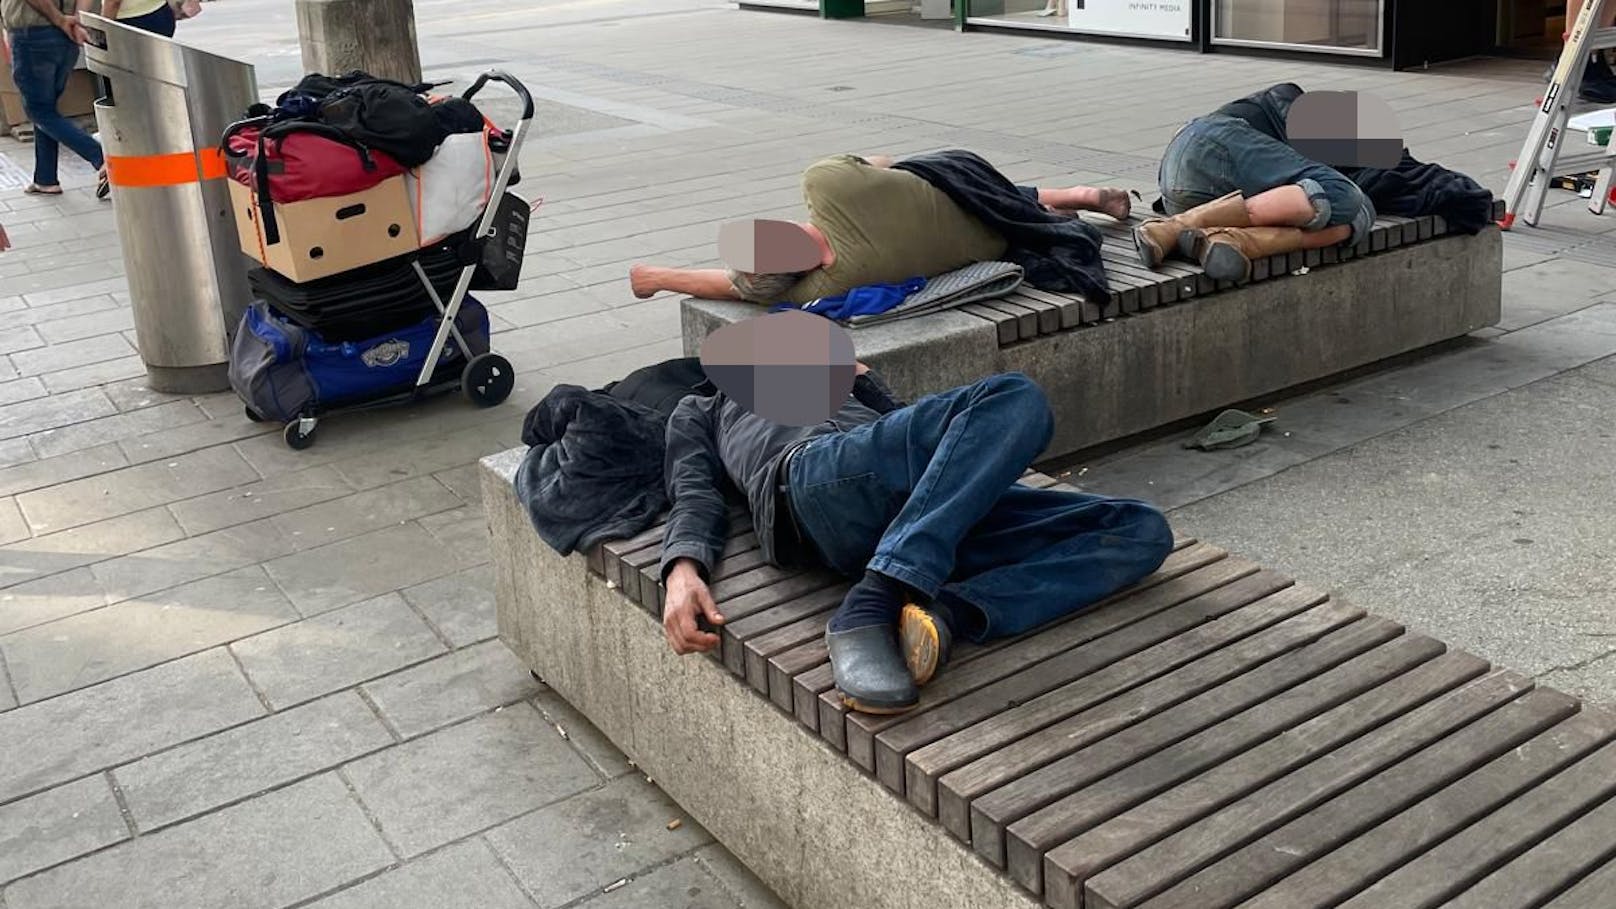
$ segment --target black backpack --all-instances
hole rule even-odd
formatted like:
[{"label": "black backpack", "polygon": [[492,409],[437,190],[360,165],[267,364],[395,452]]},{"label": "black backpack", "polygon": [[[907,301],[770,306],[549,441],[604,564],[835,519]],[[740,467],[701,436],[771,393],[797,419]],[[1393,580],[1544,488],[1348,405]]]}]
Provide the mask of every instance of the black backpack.
[{"label": "black backpack", "polygon": [[448,133],[432,106],[420,93],[421,86],[410,86],[388,80],[369,78],[357,80],[333,89],[319,101],[319,118],[325,123],[340,130],[366,146],[388,153],[406,167],[421,166],[431,158]]}]

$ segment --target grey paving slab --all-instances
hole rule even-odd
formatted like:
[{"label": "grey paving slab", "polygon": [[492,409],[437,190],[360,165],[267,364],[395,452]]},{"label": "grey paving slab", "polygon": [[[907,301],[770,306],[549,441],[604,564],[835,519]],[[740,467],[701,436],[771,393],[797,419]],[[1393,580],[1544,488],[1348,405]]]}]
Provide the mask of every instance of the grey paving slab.
[{"label": "grey paving slab", "polygon": [[277,710],[376,677],[444,652],[446,647],[398,594],[388,594],[236,642],[231,647],[256,688]]},{"label": "grey paving slab", "polygon": [[354,490],[331,466],[321,465],[302,471],[283,475],[175,503],[168,508],[187,534],[197,535],[255,520],[273,517],[353,494]]},{"label": "grey paving slab", "polygon": [[105,774],[96,774],[8,804],[0,805],[0,884],[57,864],[128,838],[129,832]]},{"label": "grey paving slab", "polygon": [[214,448],[181,455],[171,460],[136,466],[21,494],[19,503],[35,532],[65,529],[258,480],[260,476],[231,448]]},{"label": "grey paving slab", "polygon": [[634,765],[606,736],[555,692],[547,690],[535,696],[532,702],[558,735],[569,741],[586,762],[605,778],[613,779],[634,771]]},{"label": "grey paving slab", "polygon": [[52,343],[74,341],[105,334],[116,333],[134,328],[132,310],[121,308],[112,309],[40,323],[38,331],[42,337]]},{"label": "grey paving slab", "polygon": [[596,785],[600,779],[545,723],[531,705],[519,704],[428,735],[350,764],[344,771],[385,834],[408,858]]},{"label": "grey paving slab", "polygon": [[226,650],[216,649],[48,700],[0,713],[0,801],[28,794],[264,714],[264,709]]},{"label": "grey paving slab", "polygon": [[24,351],[32,350],[45,346],[46,341],[37,330],[28,325],[18,325],[8,324],[4,327],[0,327],[0,349],[9,354],[14,354]]},{"label": "grey paving slab", "polygon": [[716,843],[697,850],[692,857],[715,877],[742,909],[786,909],[786,904],[755,875],[721,845]]},{"label": "grey paving slab", "polygon": [[249,567],[1,636],[0,651],[4,651],[18,698],[25,704],[242,638],[300,619],[299,614],[258,565]]},{"label": "grey paving slab", "polygon": [[[268,434],[279,436],[280,428],[274,424],[254,424],[238,413],[221,418],[210,418],[188,421],[177,428],[165,428],[124,439],[119,443],[133,464],[173,457],[186,452]],[[129,412],[133,414],[156,410],[168,404]],[[205,418],[206,412],[195,406],[195,402],[185,402]]]},{"label": "grey paving slab", "polygon": [[299,548],[314,548],[420,517],[459,508],[461,499],[429,475],[405,480],[347,496],[339,500],[311,506],[275,516],[272,520],[281,531],[294,539]]},{"label": "grey paving slab", "polygon": [[26,377],[0,383],[0,406],[31,400],[47,395],[48,391],[42,381],[35,377]]},{"label": "grey paving slab", "polygon": [[421,518],[417,522],[433,536],[440,548],[438,557],[447,559],[457,566],[467,566],[481,564],[489,559],[489,542],[487,522],[479,506],[467,506]]},{"label": "grey paving slab", "polygon": [[[111,601],[144,595],[254,564],[293,551],[293,543],[270,522],[264,519],[176,541],[98,562],[90,570]],[[162,510],[165,517],[172,521],[166,510]]]},{"label": "grey paving slab", "polygon": [[742,905],[707,868],[692,858],[686,858],[630,881],[625,885],[578,904],[593,909],[636,909],[647,906],[678,907],[682,909],[736,909]]},{"label": "grey paving slab", "polygon": [[50,574],[12,585],[0,593],[0,634],[6,634],[104,606],[110,601],[104,589],[89,568],[79,568]]},{"label": "grey paving slab", "polygon": [[145,363],[137,356],[131,355],[53,371],[43,374],[43,381],[54,394],[142,376],[146,374]]},{"label": "grey paving slab", "polygon": [[109,415],[117,411],[106,395],[95,389],[85,389],[0,407],[0,438],[12,438]]},{"label": "grey paving slab", "polygon": [[481,840],[474,838],[448,847],[400,866],[352,887],[310,904],[319,909],[437,909],[450,906],[474,906],[480,909],[532,909],[533,904]]},{"label": "grey paving slab", "polygon": [[[56,285],[49,289],[24,294],[24,298],[30,307],[37,308],[47,307],[56,304],[121,291],[127,290],[127,281],[120,276],[90,281]],[[67,276],[88,274],[82,270],[76,269]]]},{"label": "grey paving slab", "polygon": [[[711,842],[711,836],[657,788],[636,774],[532,813],[490,831],[485,837],[543,908],[552,909],[594,893],[620,879],[634,876]],[[678,821],[678,827],[669,831],[668,824]]]},{"label": "grey paving slab", "polygon": [[543,689],[522,664],[501,642],[494,640],[469,647],[363,685],[362,689],[397,733],[406,738],[411,738],[471,716],[516,703],[538,693]]},{"label": "grey paving slab", "polygon": [[1507,272],[1504,278],[1504,317],[1499,327],[1512,330],[1582,309],[1591,301],[1616,286],[1616,266],[1608,267],[1569,260],[1554,260],[1531,265]]},{"label": "grey paving slab", "polygon": [[135,352],[133,346],[120,334],[108,334],[76,341],[50,345],[45,347],[11,354],[12,361],[22,375],[34,375],[127,357]]},{"label": "grey paving slab", "polygon": [[238,909],[275,909],[314,896],[387,866],[394,859],[338,777],[326,774],[184,824],[141,837],[93,856],[11,885],[5,891],[7,909],[80,908],[90,906],[118,906],[127,909],[228,906]]},{"label": "grey paving slab", "polygon": [[[0,441],[0,469],[7,469],[36,460],[36,456],[26,438],[14,438]],[[0,360],[0,366],[3,366],[3,360]]]},{"label": "grey paving slab", "polygon": [[[314,615],[386,592],[415,585],[452,572],[460,568],[443,557],[438,542],[418,524],[410,523],[366,534],[268,562],[265,567],[304,615]],[[355,565],[366,565],[365,572],[354,572]]]},{"label": "grey paving slab", "polygon": [[[0,494],[11,495],[119,468],[127,464],[126,457],[113,445],[100,445],[57,457],[38,459],[0,469]],[[19,443],[32,450],[22,438]]]},{"label": "grey paving slab", "polygon": [[[120,411],[130,411],[152,406],[170,401],[183,400],[191,400],[204,410],[210,419],[218,416],[207,409],[206,404],[214,396],[206,396],[199,398],[153,391],[145,376],[104,385],[102,389]],[[239,400],[231,393],[228,398],[237,404],[236,410],[239,411]]]},{"label": "grey paving slab", "polygon": [[7,544],[27,539],[31,536],[30,532],[14,497],[0,498],[0,545]]},{"label": "grey paving slab", "polygon": [[455,573],[404,589],[400,592],[452,646],[459,648],[494,637],[497,633],[493,592],[492,568],[486,564],[464,569]]},{"label": "grey paving slab", "polygon": [[145,833],[338,765],[359,756],[391,745],[395,741],[368,705],[355,693],[347,690],[117,767],[113,773],[137,828]]},{"label": "grey paving slab", "polygon": [[167,433],[204,420],[203,414],[189,401],[176,400],[141,409],[117,412],[101,418],[84,421],[38,433],[29,438],[40,458],[48,458],[152,433]]}]

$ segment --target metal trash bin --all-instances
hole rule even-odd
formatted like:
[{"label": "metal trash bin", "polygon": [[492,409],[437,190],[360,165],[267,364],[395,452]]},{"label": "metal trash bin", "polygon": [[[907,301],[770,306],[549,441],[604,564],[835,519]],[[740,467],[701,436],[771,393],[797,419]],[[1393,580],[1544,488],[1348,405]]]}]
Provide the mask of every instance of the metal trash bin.
[{"label": "metal trash bin", "polygon": [[230,340],[250,299],[246,262],[240,251],[219,141],[224,129],[258,100],[255,73],[249,64],[216,55],[89,13],[81,17],[90,37],[84,48],[89,69],[107,79],[110,94],[95,104],[132,303],[138,348],[155,391],[193,394],[227,390]]}]

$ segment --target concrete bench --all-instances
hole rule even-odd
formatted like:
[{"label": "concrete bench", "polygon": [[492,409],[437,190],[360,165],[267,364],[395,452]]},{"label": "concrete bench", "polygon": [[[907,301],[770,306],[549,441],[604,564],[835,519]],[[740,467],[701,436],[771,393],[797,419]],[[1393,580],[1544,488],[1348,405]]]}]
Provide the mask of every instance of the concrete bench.
[{"label": "concrete bench", "polygon": [[[1166,907],[1290,909],[1451,905],[1476,909],[1608,907],[1616,863],[1616,717],[1298,584],[1205,542],[1183,539],[1159,573],[1102,605],[1015,639],[962,647],[914,712],[894,718],[847,713],[835,695],[821,634],[846,585],[828,573],[783,571],[763,563],[745,517],[739,515],[712,590],[727,618],[721,651],[708,658],[674,656],[661,634],[657,561],[661,528],[565,559],[540,542],[511,490],[518,450],[485,459],[481,481],[494,544],[499,628],[504,642],[789,903],[802,909],[952,909]],[[1022,483],[1047,487],[1055,481],[1032,473]]]},{"label": "concrete bench", "polygon": [[[1471,237],[1451,234],[1442,218],[1381,217],[1368,237],[1355,246],[1299,252],[1257,262],[1251,283],[1239,286],[1211,281],[1197,265],[1175,262],[1156,272],[1140,266],[1126,225],[1097,218],[1111,293],[1103,302],[1026,288],[1010,297],[945,313],[853,331],[860,358],[879,370],[897,392],[912,399],[999,372],[1023,371],[1048,390],[1058,420],[1049,458],[1099,445],[1467,335],[1499,321],[1502,295],[1502,238],[1494,225]],[[697,355],[703,339],[718,327],[760,314],[759,306],[688,298],[682,304],[682,328],[686,355]]]}]

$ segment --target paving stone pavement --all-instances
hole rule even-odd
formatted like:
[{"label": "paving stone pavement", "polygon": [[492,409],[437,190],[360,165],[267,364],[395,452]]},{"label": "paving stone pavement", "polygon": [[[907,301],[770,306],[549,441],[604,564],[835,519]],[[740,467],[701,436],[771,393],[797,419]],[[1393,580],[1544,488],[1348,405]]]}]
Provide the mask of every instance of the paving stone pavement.
[{"label": "paving stone pavement", "polygon": [[[779,901],[496,640],[487,546],[473,463],[518,441],[521,414],[557,381],[594,385],[680,351],[676,299],[634,300],[625,281],[630,262],[710,263],[716,222],[797,212],[797,171],[821,153],[973,147],[1020,181],[1099,182],[1150,191],[1157,152],[1180,122],[1233,96],[1281,80],[1378,93],[1398,110],[1414,150],[1501,188],[1537,91],[1537,64],[1485,60],[1402,74],[1317,60],[1294,62],[749,13],[706,0],[515,2],[476,12],[444,0],[415,4],[428,75],[461,77],[498,64],[532,87],[544,118],[522,160],[523,194],[542,197],[520,290],[487,297],[499,348],[520,371],[511,401],[484,412],[450,401],[326,421],[314,449],[290,452],[273,429],[246,421],[233,395],[169,396],[145,389],[111,210],[91,197],[85,169],[67,170],[70,192],[56,200],[0,193],[0,218],[16,248],[0,255],[0,907],[189,906],[766,907]],[[1575,510],[1566,484],[1601,484],[1595,470],[1554,472],[1552,450],[1523,472],[1509,470],[1569,424],[1567,450],[1587,462],[1601,449],[1587,417],[1616,403],[1616,215],[1597,220],[1559,193],[1540,228],[1507,238],[1505,322],[1472,345],[1281,403],[1277,430],[1255,447],[1211,455],[1183,452],[1172,438],[1066,466],[1076,482],[1173,506],[1182,525],[1447,637],[1597,699],[1616,700],[1609,562],[1610,519]],[[1578,538],[1544,548],[1565,582],[1535,585],[1531,628],[1500,633],[1500,615],[1433,601],[1421,580],[1436,568],[1413,540],[1443,537],[1458,517],[1499,569],[1470,594],[1527,586],[1515,538],[1554,540],[1557,513],[1569,513]],[[291,7],[266,0],[227,0],[182,27],[181,38],[254,62],[267,97],[299,76]],[[1324,528],[1291,514],[1329,501],[1340,459],[1354,459],[1397,480],[1355,489]],[[1408,497],[1401,528],[1370,534],[1372,497]],[[1533,434],[1488,445],[1484,428],[1509,424],[1526,408],[1543,415]],[[1443,504],[1502,472],[1509,488],[1456,510]],[[1517,528],[1489,519],[1530,497],[1548,503]],[[1478,450],[1504,452],[1485,471],[1457,472]],[[25,167],[31,149],[0,139],[0,154]],[[1449,546],[1450,574],[1476,565]],[[1306,552],[1286,544],[1312,535],[1327,541]]]}]

